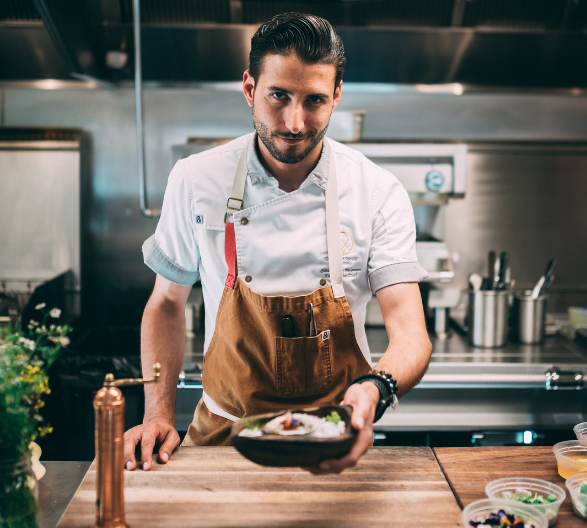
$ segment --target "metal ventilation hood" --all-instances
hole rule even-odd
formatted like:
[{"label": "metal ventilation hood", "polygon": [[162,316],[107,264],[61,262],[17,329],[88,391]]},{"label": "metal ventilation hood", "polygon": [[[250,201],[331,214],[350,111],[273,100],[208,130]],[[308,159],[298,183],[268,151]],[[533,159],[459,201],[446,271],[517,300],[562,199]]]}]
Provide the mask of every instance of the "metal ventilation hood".
[{"label": "metal ventilation hood", "polygon": [[[250,38],[260,23],[280,12],[294,11],[311,12],[329,19],[337,28],[344,41],[349,62],[344,81],[370,83],[430,84],[456,83],[489,87],[548,88],[587,88],[587,0],[316,0],[312,2],[254,0],[142,0],[143,80],[168,83],[238,81],[247,67]],[[132,0],[20,0],[0,3],[0,80],[91,78],[114,84],[133,79]]]}]

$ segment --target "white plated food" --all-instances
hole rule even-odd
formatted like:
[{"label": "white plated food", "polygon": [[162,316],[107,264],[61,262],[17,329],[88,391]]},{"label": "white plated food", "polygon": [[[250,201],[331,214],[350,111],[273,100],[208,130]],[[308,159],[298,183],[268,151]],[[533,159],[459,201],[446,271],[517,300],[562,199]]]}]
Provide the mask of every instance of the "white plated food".
[{"label": "white plated food", "polygon": [[271,420],[262,426],[256,426],[243,429],[238,436],[253,437],[262,436],[265,434],[272,434],[284,436],[306,436],[316,438],[334,438],[340,436],[345,432],[346,426],[345,422],[341,420],[339,415],[335,411],[325,418],[302,413],[294,413],[288,412]]}]

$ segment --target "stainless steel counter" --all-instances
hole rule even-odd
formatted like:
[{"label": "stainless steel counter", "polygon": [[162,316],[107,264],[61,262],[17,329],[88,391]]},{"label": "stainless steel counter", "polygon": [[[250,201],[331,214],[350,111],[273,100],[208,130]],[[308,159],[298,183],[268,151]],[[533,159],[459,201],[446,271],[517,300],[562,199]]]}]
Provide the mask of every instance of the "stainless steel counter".
[{"label": "stainless steel counter", "polygon": [[[560,337],[548,337],[543,345],[522,345],[511,343],[500,349],[481,349],[470,347],[464,337],[454,334],[444,341],[432,338],[433,352],[430,368],[419,385],[401,400],[399,407],[395,412],[388,411],[377,424],[376,429],[400,431],[456,431],[550,429],[572,428],[576,423],[587,421],[587,390],[547,390],[548,373],[555,368],[562,372],[579,373],[587,378],[587,350]],[[196,337],[187,340],[184,364],[185,378],[179,382],[176,424],[179,429],[186,429],[201,394],[201,373],[203,358],[203,339]],[[367,335],[373,361],[375,364],[387,348],[388,340],[384,328],[368,328]],[[582,376],[577,382],[577,387],[584,383]]]},{"label": "stainless steel counter", "polygon": [[41,461],[47,470],[45,475],[39,482],[39,528],[55,528],[79,486],[83,478],[92,462],[51,462]]}]

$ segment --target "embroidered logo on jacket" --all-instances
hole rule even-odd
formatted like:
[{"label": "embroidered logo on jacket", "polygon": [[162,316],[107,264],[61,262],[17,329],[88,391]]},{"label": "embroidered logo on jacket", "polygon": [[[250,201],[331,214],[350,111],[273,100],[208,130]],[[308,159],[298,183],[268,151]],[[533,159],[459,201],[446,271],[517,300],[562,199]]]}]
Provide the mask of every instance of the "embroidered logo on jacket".
[{"label": "embroidered logo on jacket", "polygon": [[347,255],[352,251],[353,247],[353,241],[350,235],[345,232],[341,232],[341,237],[342,255]]},{"label": "embroidered logo on jacket", "polygon": [[195,223],[198,224],[203,224],[204,222],[204,218],[202,214],[197,214],[199,215],[195,215]]}]

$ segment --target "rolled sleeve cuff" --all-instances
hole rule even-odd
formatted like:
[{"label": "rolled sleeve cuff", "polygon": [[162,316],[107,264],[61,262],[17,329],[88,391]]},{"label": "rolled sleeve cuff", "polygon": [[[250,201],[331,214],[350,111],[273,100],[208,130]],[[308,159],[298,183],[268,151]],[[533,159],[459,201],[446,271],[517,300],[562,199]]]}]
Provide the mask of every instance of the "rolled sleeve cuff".
[{"label": "rolled sleeve cuff", "polygon": [[171,261],[160,249],[156,243],[153,235],[145,241],[142,247],[143,255],[145,264],[155,272],[171,282],[183,286],[192,286],[197,280],[199,276],[198,271],[191,271],[183,269]]},{"label": "rolled sleeve cuff", "polygon": [[372,272],[369,276],[370,283],[372,292],[375,293],[379,290],[387,286],[400,283],[419,282],[427,278],[428,274],[422,266],[416,262],[402,262],[391,264],[378,269]]}]

